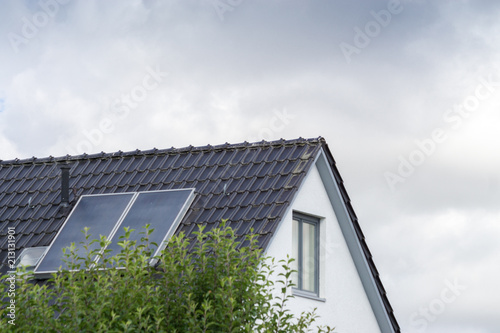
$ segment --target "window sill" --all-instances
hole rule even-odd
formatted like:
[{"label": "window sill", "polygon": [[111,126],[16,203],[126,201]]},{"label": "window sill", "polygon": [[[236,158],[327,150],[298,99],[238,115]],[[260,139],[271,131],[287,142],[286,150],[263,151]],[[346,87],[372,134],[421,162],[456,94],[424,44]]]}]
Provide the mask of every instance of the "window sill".
[{"label": "window sill", "polygon": [[295,296],[297,296],[314,300],[322,302],[326,302],[326,300],[327,299],[318,297],[319,296],[315,294],[310,292],[297,289],[293,288],[292,290],[292,294]]}]

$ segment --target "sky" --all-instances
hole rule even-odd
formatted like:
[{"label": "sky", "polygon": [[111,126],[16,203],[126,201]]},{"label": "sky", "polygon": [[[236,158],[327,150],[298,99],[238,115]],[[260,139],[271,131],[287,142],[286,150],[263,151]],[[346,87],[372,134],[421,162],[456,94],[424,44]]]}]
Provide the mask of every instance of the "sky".
[{"label": "sky", "polygon": [[267,140],[324,137],[335,158],[397,318],[404,332],[479,333],[500,332],[500,129],[500,1],[458,1],[208,0],[58,0],[3,0],[0,5],[0,160],[144,149],[195,146]]}]

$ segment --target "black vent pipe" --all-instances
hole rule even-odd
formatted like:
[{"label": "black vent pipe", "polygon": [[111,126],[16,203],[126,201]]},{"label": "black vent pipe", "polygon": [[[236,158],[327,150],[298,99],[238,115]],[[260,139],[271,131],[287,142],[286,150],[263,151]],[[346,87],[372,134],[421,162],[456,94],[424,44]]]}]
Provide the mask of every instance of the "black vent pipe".
[{"label": "black vent pipe", "polygon": [[64,207],[68,207],[69,205],[69,171],[71,167],[68,165],[61,165],[60,170],[61,168],[61,206]]}]

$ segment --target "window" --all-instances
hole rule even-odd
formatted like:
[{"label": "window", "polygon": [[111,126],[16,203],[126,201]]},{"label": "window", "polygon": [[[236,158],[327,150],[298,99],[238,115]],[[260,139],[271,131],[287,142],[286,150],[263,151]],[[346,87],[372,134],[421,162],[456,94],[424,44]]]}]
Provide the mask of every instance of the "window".
[{"label": "window", "polygon": [[39,247],[25,248],[21,253],[17,259],[15,263],[15,268],[19,267],[24,266],[27,271],[32,271],[48,248],[47,246],[42,246],[44,247]]},{"label": "window", "polygon": [[319,219],[305,215],[295,213],[293,217],[293,228],[292,232],[293,244],[293,256],[295,260],[293,269],[297,271],[292,276],[292,280],[295,285],[293,289],[304,291],[318,296],[319,292]]}]

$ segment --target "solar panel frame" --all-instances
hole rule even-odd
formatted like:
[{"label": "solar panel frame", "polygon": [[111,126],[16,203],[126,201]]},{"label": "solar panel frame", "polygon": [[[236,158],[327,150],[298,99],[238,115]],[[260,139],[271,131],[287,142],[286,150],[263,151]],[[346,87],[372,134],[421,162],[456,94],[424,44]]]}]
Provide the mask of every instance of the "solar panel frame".
[{"label": "solar panel frame", "polygon": [[[106,196],[130,196],[129,200],[128,202],[111,229],[109,235],[105,235],[109,238],[112,232],[116,227],[117,223],[122,220],[127,213],[137,194],[136,192],[127,192],[125,193],[112,193],[104,194],[86,195],[82,195],[78,200],[76,204],[66,219],[48,248],[43,255],[39,260],[34,270],[35,275],[39,278],[49,277],[51,274],[59,271],[59,267],[57,270],[49,270],[39,271],[40,266],[42,266],[45,260],[51,252],[51,250],[54,245],[58,240],[60,236],[64,231],[66,226],[70,223],[71,219],[77,210],[83,200],[86,200],[86,198],[92,198]],[[62,259],[64,258],[61,255],[61,266],[66,266]],[[69,246],[73,241],[68,245],[63,247],[63,248]],[[90,230],[91,235],[93,230]],[[74,244],[78,246],[80,244]],[[62,247],[60,250],[58,251],[62,251]]]},{"label": "solar panel frame", "polygon": [[[174,234],[181,221],[184,217],[195,198],[195,190],[196,189],[192,188],[190,193],[185,202],[182,206],[172,224],[169,230],[165,235],[162,241],[158,246],[157,250],[153,256],[158,256],[165,248],[167,244],[167,240]],[[158,260],[154,258],[152,258],[149,265],[155,265]]]}]

